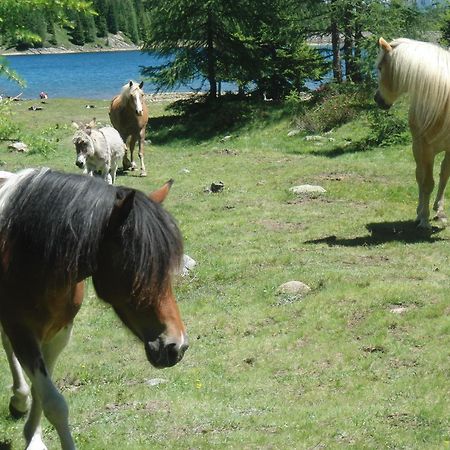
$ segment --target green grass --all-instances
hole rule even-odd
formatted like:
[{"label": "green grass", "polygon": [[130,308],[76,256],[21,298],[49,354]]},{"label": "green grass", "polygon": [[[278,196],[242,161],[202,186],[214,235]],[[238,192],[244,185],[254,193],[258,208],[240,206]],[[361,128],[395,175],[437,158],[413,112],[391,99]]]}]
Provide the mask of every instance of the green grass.
[{"label": "green grass", "polygon": [[[119,445],[121,449],[284,449],[341,448],[450,449],[449,364],[449,230],[439,228],[430,237],[419,233],[413,227],[417,193],[414,177],[414,164],[409,145],[374,147],[368,144],[369,122],[363,110],[350,122],[334,129],[324,142],[305,141],[305,133],[287,137],[295,122],[279,106],[268,104],[239,110],[238,106],[217,108],[212,118],[194,111],[188,120],[168,115],[164,104],[152,103],[146,159],[149,176],[144,179],[134,175],[120,176],[117,182],[149,192],[171,177],[176,180],[165,207],[176,217],[185,238],[185,251],[199,263],[190,277],[176,281],[177,298],[190,336],[191,346],[179,366],[158,372],[147,363],[143,349],[122,327],[109,308],[96,300],[93,286],[89,283],[85,304],[77,317],[72,340],[56,368],[55,379],[69,403],[73,433],[79,449],[105,449]],[[4,142],[0,143],[0,157],[5,171],[40,165],[76,172],[70,121],[96,119],[107,124],[107,101],[50,99],[43,111],[28,111],[31,101],[12,104],[12,116],[29,144],[51,127],[54,151],[30,154],[9,153]],[[10,380],[5,356],[0,357],[0,442],[10,441],[13,449],[22,448],[22,421],[14,422],[7,416]],[[288,280],[301,280],[311,286],[312,292],[302,299],[276,295],[277,286]],[[328,192],[320,196],[296,197],[288,191],[291,186],[305,183],[322,185]],[[44,420],[44,436],[49,448],[59,448],[55,431]],[[225,189],[220,195],[204,192],[211,182],[221,180]],[[167,382],[150,387],[148,379],[162,378]],[[86,109],[88,102],[97,108]],[[403,308],[401,315],[392,311]]]}]

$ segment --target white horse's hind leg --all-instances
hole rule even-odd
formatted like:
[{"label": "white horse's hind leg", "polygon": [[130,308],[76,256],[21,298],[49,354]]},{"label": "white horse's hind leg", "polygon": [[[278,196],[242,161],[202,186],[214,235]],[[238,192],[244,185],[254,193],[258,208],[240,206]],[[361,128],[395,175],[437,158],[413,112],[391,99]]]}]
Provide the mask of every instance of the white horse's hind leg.
[{"label": "white horse's hind leg", "polygon": [[443,160],[441,164],[441,168],[438,189],[435,202],[433,208],[436,213],[435,218],[445,223],[447,222],[447,217],[444,211],[444,196],[445,190],[448,180],[450,176],[450,153],[446,152]]},{"label": "white horse's hind leg", "polygon": [[31,401],[30,398],[30,389],[25,379],[22,368],[14,353],[9,340],[2,330],[1,331],[2,342],[5,350],[13,379],[13,383],[12,387],[13,395],[10,400],[9,408],[11,415],[15,418],[19,418],[26,414],[30,408]]},{"label": "white horse's hind leg", "polygon": [[60,330],[56,336],[50,341],[42,345],[42,351],[45,363],[48,373],[44,370],[38,369],[33,373],[29,374],[32,385],[33,401],[31,410],[25,428],[25,435],[28,445],[27,450],[45,450],[46,448],[41,441],[40,418],[43,411],[48,420],[55,427],[60,439],[62,450],[74,450],[75,446],[69,429],[68,420],[68,408],[63,396],[60,394],[52,381],[51,377],[57,358],[69,341],[71,333],[72,324]]}]

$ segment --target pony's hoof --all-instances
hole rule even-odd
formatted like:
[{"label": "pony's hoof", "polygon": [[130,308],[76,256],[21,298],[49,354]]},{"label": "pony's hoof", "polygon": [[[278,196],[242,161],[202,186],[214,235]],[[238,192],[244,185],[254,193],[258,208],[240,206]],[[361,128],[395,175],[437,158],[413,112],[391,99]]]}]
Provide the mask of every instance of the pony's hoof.
[{"label": "pony's hoof", "polygon": [[21,411],[16,408],[11,404],[13,403],[9,403],[9,411],[12,418],[16,420],[23,418],[27,413],[27,411]]},{"label": "pony's hoof", "polygon": [[144,171],[141,171],[140,176],[141,177],[146,177],[147,175],[148,174]]}]

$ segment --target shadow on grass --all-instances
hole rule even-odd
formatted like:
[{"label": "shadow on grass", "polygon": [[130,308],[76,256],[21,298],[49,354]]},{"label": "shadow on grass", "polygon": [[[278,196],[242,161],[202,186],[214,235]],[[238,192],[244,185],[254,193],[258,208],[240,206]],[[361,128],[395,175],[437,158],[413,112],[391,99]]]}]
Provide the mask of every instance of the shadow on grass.
[{"label": "shadow on grass", "polygon": [[353,238],[338,238],[334,235],[304,242],[308,244],[318,244],[325,243],[330,246],[343,246],[347,247],[370,246],[375,246],[391,242],[400,242],[414,244],[414,243],[431,242],[429,243],[445,240],[436,235],[444,229],[433,226],[432,231],[422,231],[418,229],[414,221],[398,221],[392,222],[371,223],[366,225],[369,234]]},{"label": "shadow on grass", "polygon": [[11,450],[12,448],[11,442],[9,441],[0,441],[0,450]]},{"label": "shadow on grass", "polygon": [[350,143],[346,145],[340,145],[335,147],[330,150],[324,150],[322,151],[316,150],[310,153],[316,156],[321,156],[331,158],[335,158],[346,154],[359,153],[373,150],[377,148],[377,143],[370,138],[367,138],[360,141]]},{"label": "shadow on grass", "polygon": [[155,144],[166,144],[176,140],[187,140],[195,142],[199,142],[216,137],[223,137],[224,134],[235,133],[258,119],[266,121],[276,121],[285,115],[282,105],[274,103],[269,103],[249,98],[242,98],[235,96],[225,96],[216,102],[211,102],[199,100],[180,100],[170,105],[168,115],[150,118],[148,125],[148,130],[151,135],[151,141]]}]

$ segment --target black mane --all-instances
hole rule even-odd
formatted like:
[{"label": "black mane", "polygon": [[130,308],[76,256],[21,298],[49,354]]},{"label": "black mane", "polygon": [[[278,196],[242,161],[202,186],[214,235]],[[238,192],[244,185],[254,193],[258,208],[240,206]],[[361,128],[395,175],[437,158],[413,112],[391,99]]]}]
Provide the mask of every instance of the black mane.
[{"label": "black mane", "polygon": [[[45,288],[52,284],[79,281],[93,274],[97,267],[99,251],[117,196],[130,189],[107,185],[104,181],[83,175],[67,174],[45,169],[33,171],[22,179],[10,193],[0,214],[0,250],[5,262],[2,272],[11,275],[11,279],[21,279],[25,282],[38,282]],[[136,191],[132,210],[119,232],[118,248],[122,249],[123,269],[135,275],[134,285],[138,288],[152,281],[161,284],[169,271],[178,266],[182,253],[182,241],[178,228],[169,214],[159,205],[148,199],[143,193]],[[0,202],[3,195],[0,190]]]}]

